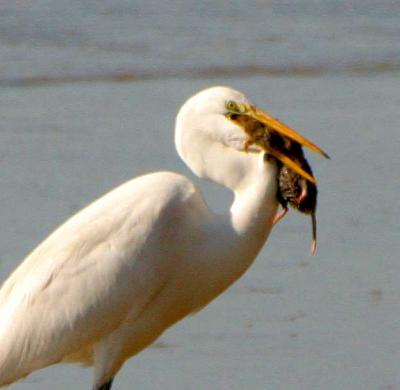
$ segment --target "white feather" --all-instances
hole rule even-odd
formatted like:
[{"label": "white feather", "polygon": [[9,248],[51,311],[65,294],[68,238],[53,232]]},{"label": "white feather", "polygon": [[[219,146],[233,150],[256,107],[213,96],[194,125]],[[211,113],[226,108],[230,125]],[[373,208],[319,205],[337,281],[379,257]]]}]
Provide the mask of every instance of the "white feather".
[{"label": "white feather", "polygon": [[238,141],[244,132],[223,116],[225,101],[233,99],[246,101],[242,94],[227,88],[214,88],[202,92],[189,100],[182,108],[177,118],[176,141],[178,152],[192,170],[202,177],[213,180],[230,188],[236,193],[230,214],[218,216],[209,211],[199,192],[189,180],[177,174],[165,172],[151,174],[131,180],[102,197],[67,221],[34,250],[6,281],[0,291],[0,385],[11,383],[37,369],[62,361],[72,361],[95,365],[95,386],[99,386],[112,378],[126,360],[150,344],[166,329],[180,319],[204,306],[221,293],[249,267],[268,236],[276,210],[276,168],[274,163],[264,163],[262,156],[242,153]]}]

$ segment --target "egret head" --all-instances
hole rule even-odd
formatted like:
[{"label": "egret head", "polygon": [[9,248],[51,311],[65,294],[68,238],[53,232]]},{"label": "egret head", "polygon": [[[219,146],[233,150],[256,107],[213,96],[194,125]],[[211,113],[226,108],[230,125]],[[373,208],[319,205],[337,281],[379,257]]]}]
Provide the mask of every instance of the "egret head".
[{"label": "egret head", "polygon": [[175,140],[178,153],[184,160],[188,152],[193,154],[193,149],[192,145],[195,139],[197,143],[202,141],[207,142],[215,141],[224,144],[228,144],[233,134],[244,140],[245,135],[241,129],[236,125],[229,122],[226,117],[228,110],[226,106],[227,102],[234,101],[240,104],[249,104],[245,96],[239,92],[230,88],[224,87],[211,87],[200,92],[188,99],[181,108],[177,117],[177,123],[175,136]]},{"label": "egret head", "polygon": [[275,134],[285,140],[303,145],[320,154],[327,156],[322,150],[310,141],[254,105],[241,93],[228,87],[211,87],[196,94],[186,101],[178,113],[176,125],[175,142],[178,154],[197,175],[203,178],[208,178],[226,185],[232,188],[253,162],[255,153],[266,152],[284,164],[292,168],[309,181],[315,182],[315,179],[302,169],[283,149],[277,149],[269,142],[271,137]]},{"label": "egret head", "polygon": [[232,121],[227,117],[228,111],[226,104],[230,101],[234,101],[240,104],[251,104],[242,93],[227,87],[211,87],[196,94],[187,100],[180,109],[177,116],[175,134],[175,144],[179,155],[195,174],[202,178],[214,180],[231,188],[236,184],[229,182],[244,174],[246,156],[243,152],[247,135],[240,126]]}]

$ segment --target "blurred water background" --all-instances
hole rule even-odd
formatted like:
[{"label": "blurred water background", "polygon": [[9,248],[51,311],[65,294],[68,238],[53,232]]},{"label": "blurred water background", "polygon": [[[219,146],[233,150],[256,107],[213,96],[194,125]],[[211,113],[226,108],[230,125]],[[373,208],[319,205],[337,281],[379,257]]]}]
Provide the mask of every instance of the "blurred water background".
[{"label": "blurred water background", "polygon": [[[399,160],[400,88],[400,1],[388,0],[204,1],[0,0],[0,212],[2,227],[0,238],[0,280],[4,280],[26,254],[62,221],[92,200],[127,179],[150,171],[170,169],[192,176],[177,157],[172,143],[175,112],[186,98],[202,88],[219,83],[243,90],[252,100],[317,142],[333,156],[330,162],[308,154],[320,183],[318,256],[309,257],[310,221],[292,211],[274,230],[267,244],[248,274],[209,307],[166,332],[156,344],[128,363],[115,380],[115,389],[230,389],[339,390],[343,389],[400,390],[400,293]],[[14,390],[91,388],[91,372],[71,365],[47,368],[10,387]],[[231,195],[215,186],[196,180],[213,208],[220,211],[228,209]]]}]

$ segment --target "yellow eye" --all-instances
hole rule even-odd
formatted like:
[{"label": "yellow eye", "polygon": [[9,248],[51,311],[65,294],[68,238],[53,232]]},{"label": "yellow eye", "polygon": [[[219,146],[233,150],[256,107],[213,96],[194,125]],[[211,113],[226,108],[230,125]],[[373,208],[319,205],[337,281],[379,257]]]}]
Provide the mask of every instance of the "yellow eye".
[{"label": "yellow eye", "polygon": [[236,103],[233,101],[227,101],[226,103],[226,107],[228,111],[232,112],[236,112],[238,111],[238,107]]},{"label": "yellow eye", "polygon": [[233,114],[231,113],[238,114],[245,114],[246,112],[246,106],[243,104],[235,102],[236,101],[228,100],[225,105],[227,110],[228,110],[228,114]]}]

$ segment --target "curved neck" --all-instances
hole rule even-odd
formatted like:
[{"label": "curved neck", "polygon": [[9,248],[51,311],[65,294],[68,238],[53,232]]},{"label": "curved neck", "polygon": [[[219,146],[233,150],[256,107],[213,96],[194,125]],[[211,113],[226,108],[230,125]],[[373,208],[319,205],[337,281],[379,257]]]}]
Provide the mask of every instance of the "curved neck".
[{"label": "curved neck", "polygon": [[208,226],[207,231],[210,247],[208,252],[210,267],[215,270],[217,262],[220,272],[214,273],[215,285],[220,293],[241,276],[252,263],[263,246],[271,230],[278,205],[276,194],[277,188],[277,168],[274,162],[264,162],[262,154],[246,157],[251,159],[247,173],[241,180],[236,182],[237,186],[233,189],[235,196],[229,213],[218,216],[213,220],[212,227]]},{"label": "curved neck", "polygon": [[234,235],[240,246],[243,246],[245,251],[255,256],[262,247],[270,232],[278,205],[276,194],[277,193],[276,166],[274,162],[265,162],[262,152],[260,155],[253,156],[251,168],[241,182],[237,182],[237,187],[233,189],[235,195],[233,203],[230,210],[230,224]]},{"label": "curved neck", "polygon": [[[180,110],[177,117],[175,133],[175,143],[179,155],[192,171],[201,178],[210,180],[231,189],[236,194],[230,211],[227,215],[217,216],[204,209],[205,220],[198,223],[201,239],[201,246],[196,253],[198,260],[208,271],[202,273],[204,284],[200,290],[202,294],[207,291],[210,300],[221,292],[243,274],[253,261],[268,237],[278,205],[277,196],[277,168],[274,161],[264,161],[264,153],[254,154],[244,152],[244,146],[248,138],[243,128],[225,118],[225,102],[231,99],[248,103],[244,96],[236,91],[222,88],[214,88],[202,92],[188,100]],[[199,301],[206,302],[207,296],[198,296]]]},{"label": "curved neck", "polygon": [[191,161],[191,167],[198,176],[220,184],[234,192],[234,200],[231,206],[229,216],[224,217],[224,230],[230,231],[232,235],[231,240],[240,242],[244,241],[250,243],[257,253],[264,243],[271,229],[278,205],[277,196],[277,168],[274,160],[265,161],[263,153],[247,153],[238,151],[219,144],[212,144],[202,150],[201,156],[207,163],[196,164]]}]

